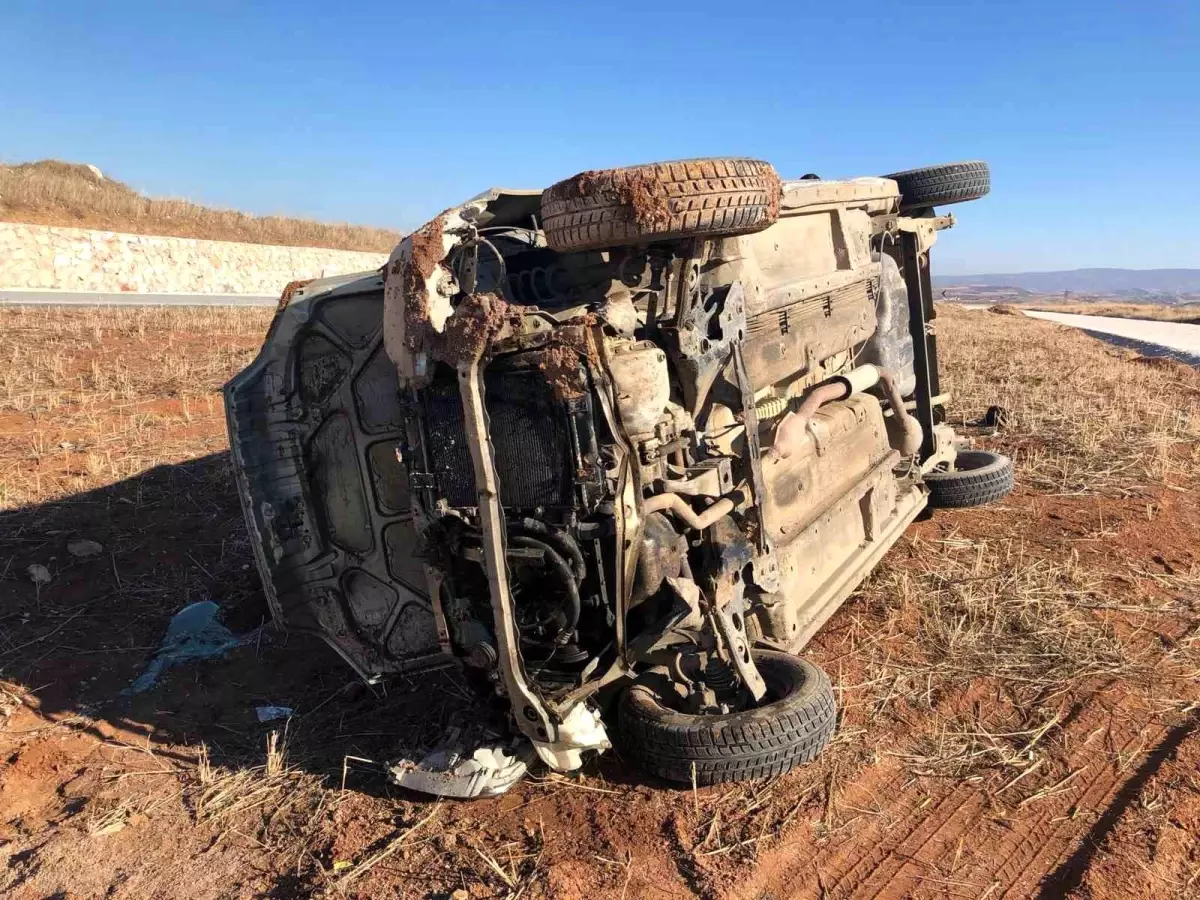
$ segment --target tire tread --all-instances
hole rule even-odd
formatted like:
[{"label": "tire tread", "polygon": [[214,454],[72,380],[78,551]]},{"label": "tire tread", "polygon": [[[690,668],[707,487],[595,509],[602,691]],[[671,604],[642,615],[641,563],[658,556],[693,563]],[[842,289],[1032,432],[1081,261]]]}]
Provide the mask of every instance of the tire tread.
[{"label": "tire tread", "polygon": [[[620,704],[620,733],[622,746],[644,769],[667,780],[691,784],[694,766],[696,783],[702,785],[775,776],[815,758],[830,740],[836,724],[837,714],[833,691],[827,675],[813,664],[789,657],[805,669],[805,681],[800,691],[764,707],[742,713],[716,717],[647,714],[648,707],[629,702],[628,692]],[[763,656],[783,657],[787,654],[767,654],[759,650],[756,660]]]},{"label": "tire tread", "polygon": [[[542,227],[550,248],[563,252],[660,241],[700,235],[737,235],[765,229],[778,218],[779,179],[770,163],[748,159],[705,159],[651,164],[607,171],[650,178],[659,184],[673,209],[664,221],[651,224],[638,221],[631,206],[606,190],[580,192],[577,177],[561,181],[544,191],[541,199]],[[592,173],[603,178],[607,172]]]},{"label": "tire tread", "polygon": [[900,191],[902,211],[973,200],[985,196],[990,190],[990,169],[985,161],[965,161],[927,167],[899,172],[883,176],[897,182]]},{"label": "tire tread", "polygon": [[1014,469],[1011,459],[1001,455],[983,451],[966,451],[972,454],[993,459],[982,467],[951,472],[935,472],[927,474],[924,479],[930,491],[929,504],[935,508],[971,508],[995,502],[1007,496],[1014,489]]}]

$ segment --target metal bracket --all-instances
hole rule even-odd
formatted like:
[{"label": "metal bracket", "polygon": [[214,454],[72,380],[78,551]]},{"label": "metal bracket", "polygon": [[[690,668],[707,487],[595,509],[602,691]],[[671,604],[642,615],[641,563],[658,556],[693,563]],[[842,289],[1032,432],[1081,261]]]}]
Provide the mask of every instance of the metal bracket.
[{"label": "metal bracket", "polygon": [[929,325],[935,315],[927,256],[922,255],[918,235],[912,231],[902,230],[899,241],[900,264],[906,283],[910,317],[910,331],[913,340],[914,354],[916,417],[923,433],[919,459],[923,462],[936,452],[934,427],[936,423],[932,399],[939,391],[937,364],[936,340]]},{"label": "metal bracket", "polygon": [[773,544],[766,525],[763,504],[766,496],[765,481],[762,470],[758,420],[753,391],[742,354],[740,341],[733,345],[733,360],[742,402],[742,410],[745,428],[746,458],[751,471],[751,481],[757,526],[755,538],[759,553],[753,564],[755,581],[764,591],[771,592],[777,590],[779,572]]},{"label": "metal bracket", "polygon": [[746,688],[750,691],[756,701],[761,701],[766,693],[766,686],[752,658],[750,651],[750,643],[744,631],[744,595],[740,581],[728,602],[722,606],[715,602],[712,607],[713,620],[719,633],[729,652],[730,660]]},{"label": "metal bracket", "polygon": [[453,655],[448,625],[442,602],[441,591],[444,580],[444,574],[440,569],[426,563],[423,567],[438,636],[439,645],[442,651],[448,655]]},{"label": "metal bracket", "polygon": [[506,530],[499,501],[499,489],[492,448],[486,425],[485,388],[480,363],[477,359],[459,366],[458,373],[464,416],[464,428],[474,467],[484,556],[484,566],[488,579],[500,668],[518,727],[537,744],[557,740],[557,730],[541,700],[526,681],[519,646],[519,636],[511,600],[504,543]]},{"label": "metal bracket", "polygon": [[436,491],[438,486],[435,473],[416,471],[409,471],[408,476],[410,490],[415,491]]}]

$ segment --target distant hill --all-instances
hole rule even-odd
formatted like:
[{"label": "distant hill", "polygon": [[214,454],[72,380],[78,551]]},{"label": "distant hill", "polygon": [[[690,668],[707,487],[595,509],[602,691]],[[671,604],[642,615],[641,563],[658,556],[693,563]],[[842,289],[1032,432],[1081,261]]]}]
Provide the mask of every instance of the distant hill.
[{"label": "distant hill", "polygon": [[399,232],[388,229],[274,216],[255,216],[236,211],[206,207],[185,200],[148,198],[125,184],[106,176],[95,166],[50,160],[14,165],[0,164],[0,221],[226,241],[364,251],[387,253],[402,239]]},{"label": "distant hill", "polygon": [[1152,269],[1086,268],[1073,270],[952,276],[935,276],[932,281],[936,289],[964,288],[992,290],[1009,289],[1014,293],[1059,294],[1066,292],[1104,296],[1119,296],[1132,295],[1170,300],[1173,296],[1200,294],[1200,269]]}]

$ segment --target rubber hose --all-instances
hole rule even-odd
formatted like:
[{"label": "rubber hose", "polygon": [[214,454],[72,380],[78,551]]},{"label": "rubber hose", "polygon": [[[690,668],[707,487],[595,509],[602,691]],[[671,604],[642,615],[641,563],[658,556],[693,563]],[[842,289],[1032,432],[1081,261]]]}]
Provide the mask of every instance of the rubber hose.
[{"label": "rubber hose", "polygon": [[577,628],[581,610],[581,602],[577,584],[571,569],[561,555],[544,542],[535,538],[523,535],[516,535],[508,539],[509,546],[524,547],[541,550],[548,565],[560,578],[566,591],[566,622],[555,642],[564,643]]},{"label": "rubber hose", "polygon": [[566,533],[553,529],[545,523],[536,519],[526,517],[521,520],[520,526],[522,530],[529,532],[543,539],[550,544],[562,555],[571,558],[577,581],[581,582],[586,577],[587,571],[584,556],[575,541]]}]

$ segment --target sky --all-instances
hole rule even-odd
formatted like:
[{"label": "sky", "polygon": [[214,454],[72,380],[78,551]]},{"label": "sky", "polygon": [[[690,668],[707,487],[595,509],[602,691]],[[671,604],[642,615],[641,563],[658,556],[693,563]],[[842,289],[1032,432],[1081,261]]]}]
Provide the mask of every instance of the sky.
[{"label": "sky", "polygon": [[767,159],[787,178],[813,172],[828,178],[878,174],[959,159],[987,159],[992,167],[992,195],[952,209],[960,224],[939,237],[933,270],[953,274],[1091,267],[1200,267],[1200,0],[848,3],[761,0],[757,3],[705,2],[405,2],[94,2],[0,0],[0,162],[53,158],[90,163],[145,192],[238,209],[410,229],[489,186],[542,187],[583,169],[724,154]]}]

